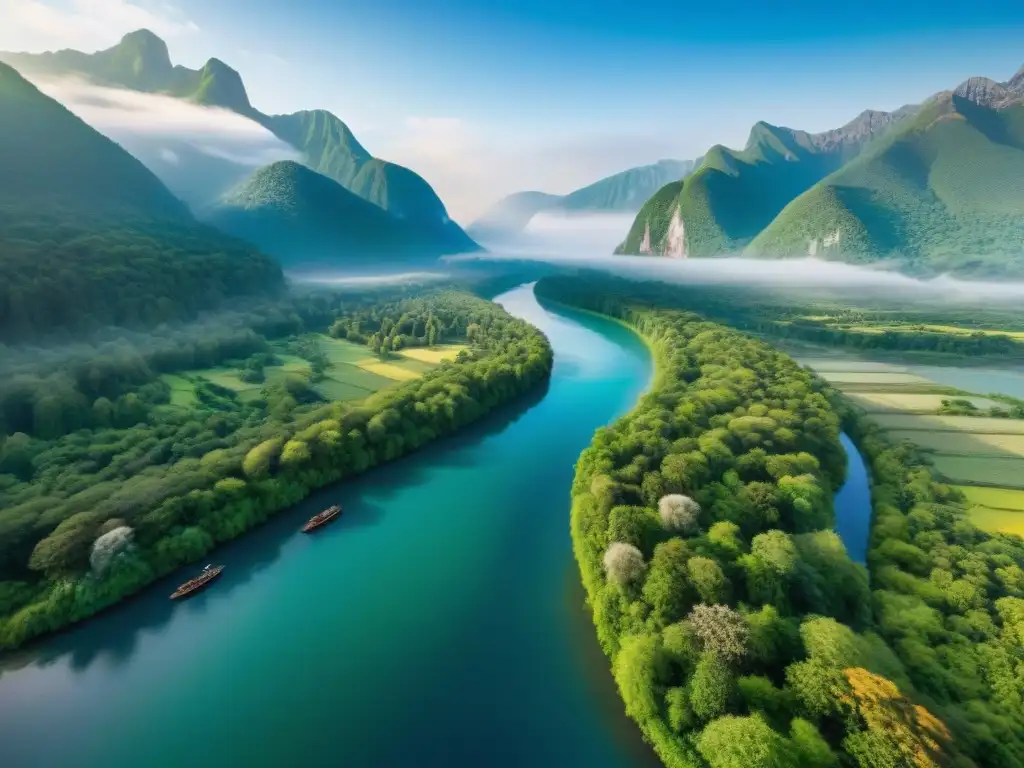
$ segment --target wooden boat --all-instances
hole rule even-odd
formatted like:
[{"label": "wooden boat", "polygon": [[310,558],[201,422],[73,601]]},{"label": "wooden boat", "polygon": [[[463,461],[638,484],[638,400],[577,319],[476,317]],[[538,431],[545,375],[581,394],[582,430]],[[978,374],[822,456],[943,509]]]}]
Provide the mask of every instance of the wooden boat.
[{"label": "wooden boat", "polygon": [[326,524],[341,514],[342,509],[340,505],[333,505],[310,518],[308,522],[302,527],[302,532],[309,533]]},{"label": "wooden boat", "polygon": [[208,564],[200,575],[186,582],[180,586],[169,596],[173,600],[189,596],[202,589],[220,575],[224,568],[224,565],[213,566]]}]

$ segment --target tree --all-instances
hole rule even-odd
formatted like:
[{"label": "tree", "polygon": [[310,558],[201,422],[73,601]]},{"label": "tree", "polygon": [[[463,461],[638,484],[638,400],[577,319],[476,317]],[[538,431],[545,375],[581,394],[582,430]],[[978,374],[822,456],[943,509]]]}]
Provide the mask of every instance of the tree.
[{"label": "tree", "polygon": [[622,542],[612,542],[608,547],[603,559],[604,568],[609,581],[622,586],[635,582],[643,576],[646,566],[642,553],[635,546]]},{"label": "tree", "polygon": [[747,717],[727,716],[710,723],[701,733],[697,741],[699,750],[711,768],[791,768],[795,765],[785,738],[771,728],[760,715],[755,714]]},{"label": "tree", "polygon": [[707,722],[725,714],[729,709],[735,694],[736,683],[731,670],[719,656],[713,653],[703,653],[698,662],[693,676],[690,682],[690,704],[696,716],[703,722]]},{"label": "tree", "polygon": [[708,605],[703,603],[694,606],[686,619],[694,629],[705,651],[715,654],[727,662],[734,662],[746,655],[749,636],[749,628],[743,616],[725,605]]},{"label": "tree", "polygon": [[134,530],[127,526],[120,526],[102,534],[94,541],[90,557],[90,564],[94,573],[101,576],[106,572],[114,558],[118,555],[132,547],[134,536]]},{"label": "tree", "polygon": [[700,512],[700,506],[690,497],[680,494],[667,494],[660,499],[658,505],[660,517],[666,530],[675,532],[690,533],[696,529]]},{"label": "tree", "polygon": [[659,626],[664,626],[682,618],[694,596],[692,590],[688,589],[687,563],[691,554],[681,539],[672,539],[658,545],[655,549],[643,587],[643,598],[651,606],[651,617]]},{"label": "tree", "polygon": [[687,566],[690,581],[695,588],[702,602],[710,604],[722,603],[727,600],[729,593],[729,583],[718,563],[708,557],[693,557],[688,561]]}]

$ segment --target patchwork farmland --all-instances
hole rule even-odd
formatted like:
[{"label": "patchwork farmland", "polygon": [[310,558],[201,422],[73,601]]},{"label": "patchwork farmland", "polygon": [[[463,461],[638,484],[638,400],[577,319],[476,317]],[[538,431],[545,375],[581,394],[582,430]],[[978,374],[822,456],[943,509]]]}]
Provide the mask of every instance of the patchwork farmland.
[{"label": "patchwork farmland", "polygon": [[951,388],[925,378],[898,364],[854,359],[846,354],[801,360],[840,390],[896,441],[909,440],[929,457],[936,471],[948,482],[958,487],[967,500],[972,521],[981,529],[1024,535],[1024,419],[1014,417],[1013,402]]}]

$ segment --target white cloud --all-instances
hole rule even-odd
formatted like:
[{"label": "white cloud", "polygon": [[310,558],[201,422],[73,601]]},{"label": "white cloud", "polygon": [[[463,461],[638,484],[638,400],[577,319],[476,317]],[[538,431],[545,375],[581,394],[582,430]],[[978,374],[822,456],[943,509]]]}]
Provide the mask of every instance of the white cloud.
[{"label": "white cloud", "polygon": [[628,168],[674,156],[674,141],[655,136],[594,135],[527,143],[497,126],[476,125],[456,117],[407,117],[397,128],[363,132],[364,136],[373,139],[372,151],[385,159],[407,166],[419,173],[431,184],[445,203],[450,215],[462,224],[470,223],[501,197],[517,191],[534,190],[563,194]]},{"label": "white cloud", "polygon": [[165,147],[159,148],[158,156],[162,161],[172,165],[180,165],[180,156],[170,149]]},{"label": "white cloud", "polygon": [[173,5],[149,3],[144,0],[133,2],[126,0],[0,0],[0,50],[36,52],[66,48],[90,51],[105,48],[115,44],[125,33],[142,28],[149,29],[161,37],[172,38],[199,31],[198,26]]}]

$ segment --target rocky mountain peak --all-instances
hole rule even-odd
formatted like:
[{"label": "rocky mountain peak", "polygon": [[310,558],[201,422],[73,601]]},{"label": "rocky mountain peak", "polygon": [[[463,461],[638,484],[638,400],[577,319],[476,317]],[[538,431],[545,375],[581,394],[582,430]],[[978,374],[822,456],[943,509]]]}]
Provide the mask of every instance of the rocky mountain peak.
[{"label": "rocky mountain peak", "polygon": [[969,101],[980,106],[995,109],[1004,107],[1020,100],[1022,96],[1003,85],[985,77],[972,77],[960,84],[953,92],[952,96]]}]

